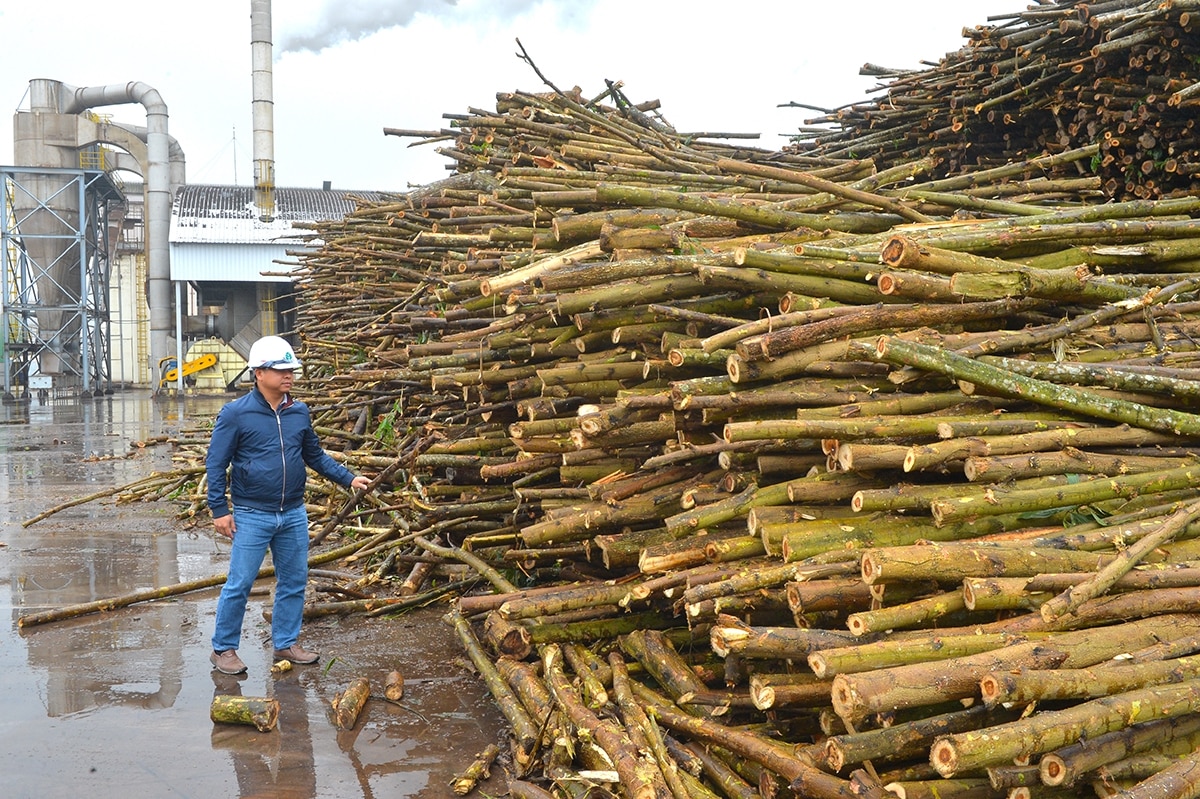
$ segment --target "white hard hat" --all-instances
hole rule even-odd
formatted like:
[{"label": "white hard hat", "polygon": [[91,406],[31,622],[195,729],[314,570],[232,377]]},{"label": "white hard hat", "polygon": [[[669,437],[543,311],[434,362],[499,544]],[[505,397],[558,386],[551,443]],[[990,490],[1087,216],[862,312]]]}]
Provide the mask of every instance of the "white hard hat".
[{"label": "white hard hat", "polygon": [[295,370],[301,368],[301,363],[296,357],[290,344],[282,338],[277,336],[265,336],[256,340],[251,347],[248,359],[248,366],[253,369],[264,368],[283,370]]}]

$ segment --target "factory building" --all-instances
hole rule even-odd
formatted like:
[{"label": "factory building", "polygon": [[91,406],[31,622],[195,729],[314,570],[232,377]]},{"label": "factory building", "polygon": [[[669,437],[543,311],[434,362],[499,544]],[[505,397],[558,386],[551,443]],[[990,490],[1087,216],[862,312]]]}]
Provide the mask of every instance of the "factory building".
[{"label": "factory building", "polygon": [[[14,166],[0,166],[0,387],[5,401],[99,395],[124,387],[143,386],[153,391],[223,391],[237,386],[252,340],[263,334],[290,335],[294,310],[292,269],[305,246],[315,246],[308,223],[341,218],[355,209],[355,199],[380,200],[377,192],[275,187],[271,85],[270,0],[251,0],[254,149],[254,186],[187,185],[183,147],[170,135],[166,100],[152,87],[140,82],[79,88],[51,79],[31,79],[27,106],[14,113]],[[145,108],[146,126],[118,123],[97,109],[136,103]],[[131,174],[142,182],[121,182]]]}]

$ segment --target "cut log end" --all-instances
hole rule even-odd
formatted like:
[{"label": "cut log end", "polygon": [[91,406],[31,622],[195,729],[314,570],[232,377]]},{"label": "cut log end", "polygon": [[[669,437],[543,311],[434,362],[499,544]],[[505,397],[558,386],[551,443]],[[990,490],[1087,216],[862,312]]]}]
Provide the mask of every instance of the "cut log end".
[{"label": "cut log end", "polygon": [[1043,784],[1050,787],[1063,785],[1066,781],[1068,771],[1064,760],[1058,755],[1049,753],[1042,756],[1038,763],[1040,775]]},{"label": "cut log end", "polygon": [[825,741],[823,755],[826,765],[831,772],[838,773],[845,767],[845,754],[842,748],[835,739],[830,738]]},{"label": "cut log end", "polygon": [[904,236],[893,236],[886,243],[880,253],[880,261],[886,265],[896,267],[908,267],[913,265],[920,259],[920,246],[913,240]]},{"label": "cut log end", "polygon": [[769,685],[751,686],[751,698],[754,705],[759,711],[766,711],[774,706],[776,693],[774,687]]},{"label": "cut log end", "polygon": [[831,692],[831,701],[834,711],[839,717],[853,719],[861,717],[858,695],[850,681],[843,675],[834,676]]},{"label": "cut log end", "polygon": [[998,675],[990,674],[985,676],[981,679],[980,686],[982,698],[985,704],[989,707],[994,707],[1000,700],[1004,692],[1004,688],[1001,679]]},{"label": "cut log end", "polygon": [[742,359],[736,353],[728,356],[726,363],[726,369],[729,379],[734,383],[742,382],[746,377]]},{"label": "cut log end", "polygon": [[951,777],[958,771],[958,755],[952,742],[944,737],[935,741],[930,750],[930,762],[934,769],[943,777]]},{"label": "cut log end", "polygon": [[869,550],[863,554],[860,561],[860,572],[863,580],[867,585],[872,585],[882,576],[882,567]]}]

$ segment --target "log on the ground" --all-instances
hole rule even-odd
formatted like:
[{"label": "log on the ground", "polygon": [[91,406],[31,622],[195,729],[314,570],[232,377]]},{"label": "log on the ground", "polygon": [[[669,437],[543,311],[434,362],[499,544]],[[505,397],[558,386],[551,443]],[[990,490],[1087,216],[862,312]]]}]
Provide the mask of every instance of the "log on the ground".
[{"label": "log on the ground", "polygon": [[210,708],[210,718],[215,723],[243,724],[253,726],[261,732],[275,730],[280,710],[278,700],[268,697],[251,697],[236,695],[218,695],[213,698]]}]

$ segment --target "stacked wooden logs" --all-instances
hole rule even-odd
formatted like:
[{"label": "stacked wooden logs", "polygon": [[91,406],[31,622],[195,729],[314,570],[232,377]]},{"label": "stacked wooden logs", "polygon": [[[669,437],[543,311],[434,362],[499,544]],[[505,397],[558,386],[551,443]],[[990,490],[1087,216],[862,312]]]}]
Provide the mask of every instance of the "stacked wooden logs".
[{"label": "stacked wooden logs", "polygon": [[[601,781],[619,796],[871,796],[1182,795],[1194,758],[1198,577],[1197,462],[1198,199],[1183,197],[1103,203],[1102,147],[1029,142],[1027,159],[938,178],[940,154],[889,165],[825,155],[765,152],[677,134],[613,86],[600,99],[513,92],[437,131],[392,131],[443,142],[456,175],[312,229],[316,250],[297,254],[299,329],[317,430],[339,457],[377,476],[374,491],[349,499],[316,484],[310,497],[315,538],[362,536],[353,558],[364,574],[342,612],[395,610],[454,562],[494,589],[460,593],[447,619],[512,725],[513,795],[584,796]],[[1088,178],[1056,177],[1078,166]]]},{"label": "stacked wooden logs", "polygon": [[[1191,2],[1128,0],[1086,2],[1059,0],[1006,16],[996,24],[964,30],[969,43],[926,70],[903,72],[866,65],[863,72],[888,81],[878,100],[853,104],[810,120],[794,148],[801,153],[839,157],[873,157],[881,167],[928,156],[938,161],[934,173],[943,176],[1027,158],[1033,153],[1097,144],[1100,149],[1089,172],[1100,177],[1104,193],[1111,198],[1154,198],[1196,192],[1200,164],[1200,134],[1195,125],[1195,108],[1200,99],[1200,39],[1197,35],[1197,7]],[[1061,178],[1079,178],[1079,172],[1065,171]]]}]

